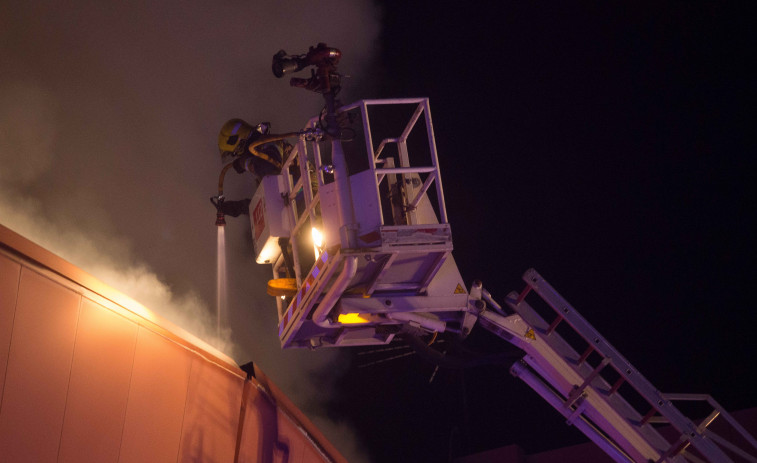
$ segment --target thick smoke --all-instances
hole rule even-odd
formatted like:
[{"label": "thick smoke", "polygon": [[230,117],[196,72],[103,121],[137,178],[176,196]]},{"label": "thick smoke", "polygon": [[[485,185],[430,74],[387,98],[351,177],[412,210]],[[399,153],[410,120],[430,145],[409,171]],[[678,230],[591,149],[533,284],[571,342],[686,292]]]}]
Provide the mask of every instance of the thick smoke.
[{"label": "thick smoke", "polygon": [[[252,122],[270,120],[276,132],[297,129],[321,108],[320,98],[274,78],[269,67],[272,54],[281,49],[300,54],[319,41],[341,48],[344,58],[339,70],[356,77],[345,84],[354,88],[367,74],[379,28],[379,13],[370,1],[279,1],[193,3],[170,1],[140,3],[64,2],[21,2],[0,7],[0,222],[78,265],[163,316],[222,349],[241,362],[256,361],[354,462],[360,460],[354,441],[344,441],[347,426],[327,422],[320,406],[332,378],[339,374],[340,362],[337,352],[282,351],[278,344],[274,304],[263,290],[271,269],[253,264],[246,220],[230,220],[227,229],[229,288],[227,329],[219,340],[214,322],[216,237],[213,210],[207,199],[213,195],[220,166],[216,146],[217,131],[228,118],[239,117]],[[227,196],[251,196],[251,179],[228,176]]]}]

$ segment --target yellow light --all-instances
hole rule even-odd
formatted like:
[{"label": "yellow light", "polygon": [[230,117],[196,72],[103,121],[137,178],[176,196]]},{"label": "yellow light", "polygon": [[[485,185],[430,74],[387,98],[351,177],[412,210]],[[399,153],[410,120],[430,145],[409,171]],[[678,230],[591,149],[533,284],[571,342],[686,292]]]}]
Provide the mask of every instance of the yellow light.
[{"label": "yellow light", "polygon": [[321,248],[323,245],[323,236],[322,234],[317,228],[313,227],[311,231],[312,236],[313,240],[313,244],[318,248]]},{"label": "yellow light", "polygon": [[337,319],[338,323],[346,324],[350,324],[369,323],[370,321],[362,316],[358,313],[350,313],[346,314],[339,314]]}]

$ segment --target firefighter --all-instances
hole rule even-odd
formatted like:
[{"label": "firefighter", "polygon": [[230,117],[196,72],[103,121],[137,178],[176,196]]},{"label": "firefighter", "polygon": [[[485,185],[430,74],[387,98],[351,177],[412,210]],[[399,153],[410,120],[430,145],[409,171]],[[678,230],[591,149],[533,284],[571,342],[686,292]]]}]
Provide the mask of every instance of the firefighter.
[{"label": "firefighter", "polygon": [[[263,176],[280,174],[282,161],[291,150],[292,146],[282,140],[272,141],[252,149],[252,144],[270,133],[270,123],[262,122],[254,126],[240,119],[231,119],[222,126],[219,134],[218,145],[222,163],[226,164],[231,163],[235,171],[239,173],[250,172],[257,178],[258,183]],[[242,214],[248,214],[250,199],[236,200],[227,200],[223,198],[210,199],[221,214],[236,217]]]},{"label": "firefighter", "polygon": [[[258,182],[264,177],[270,175],[278,175],[281,171],[282,163],[294,147],[282,139],[272,141],[255,147],[253,143],[270,134],[270,122],[261,122],[254,127],[240,119],[231,119],[224,124],[219,133],[218,144],[222,162],[226,165],[231,162],[235,171],[239,173],[249,172],[256,176]],[[219,218],[225,215],[236,217],[242,214],[249,215],[249,206],[252,199],[232,200],[219,197],[210,199],[218,211]],[[281,237],[278,242],[285,259],[285,265],[288,277],[293,275],[293,261],[291,255],[291,246],[288,238]],[[217,223],[225,222],[220,218]]]},{"label": "firefighter", "polygon": [[259,123],[254,127],[240,119],[231,119],[223,125],[219,134],[218,145],[221,158],[224,163],[233,160],[233,167],[239,174],[247,171],[252,173],[260,179],[265,176],[280,173],[282,162],[293,146],[281,140],[266,143],[254,149],[251,148],[251,144],[270,133],[270,123],[266,122]]}]

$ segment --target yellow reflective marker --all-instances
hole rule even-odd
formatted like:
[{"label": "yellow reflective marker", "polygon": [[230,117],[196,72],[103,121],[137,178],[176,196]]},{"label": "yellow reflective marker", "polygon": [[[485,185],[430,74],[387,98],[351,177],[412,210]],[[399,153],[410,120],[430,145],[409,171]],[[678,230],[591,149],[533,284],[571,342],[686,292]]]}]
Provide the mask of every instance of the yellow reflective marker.
[{"label": "yellow reflective marker", "polygon": [[534,331],[532,328],[530,328],[526,331],[525,336],[526,338],[534,340],[536,339]]},{"label": "yellow reflective marker", "polygon": [[351,324],[368,323],[371,321],[361,316],[359,313],[349,313],[345,314],[339,314],[337,319],[338,323],[347,324]]},{"label": "yellow reflective marker", "polygon": [[462,285],[458,283],[456,288],[454,292],[454,294],[466,294],[466,292]]}]

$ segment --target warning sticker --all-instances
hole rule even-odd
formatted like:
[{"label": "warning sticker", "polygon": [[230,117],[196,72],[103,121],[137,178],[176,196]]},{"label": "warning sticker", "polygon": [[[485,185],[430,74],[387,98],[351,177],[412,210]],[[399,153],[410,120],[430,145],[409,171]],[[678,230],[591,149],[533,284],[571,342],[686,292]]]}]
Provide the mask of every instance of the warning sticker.
[{"label": "warning sticker", "polygon": [[458,283],[456,288],[454,292],[454,294],[466,294],[466,292],[464,288],[461,284]]}]

